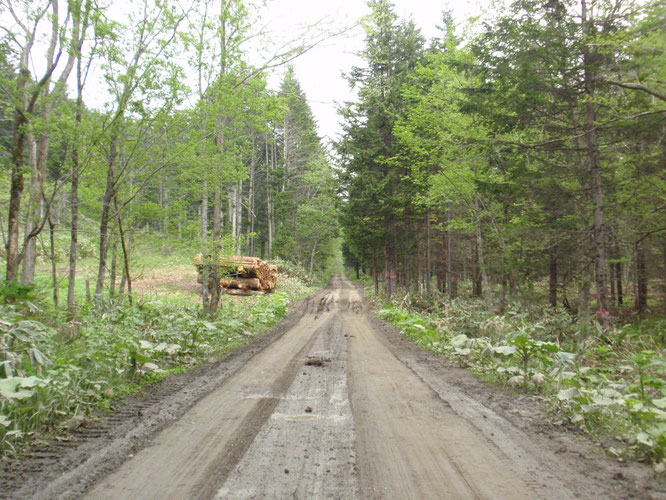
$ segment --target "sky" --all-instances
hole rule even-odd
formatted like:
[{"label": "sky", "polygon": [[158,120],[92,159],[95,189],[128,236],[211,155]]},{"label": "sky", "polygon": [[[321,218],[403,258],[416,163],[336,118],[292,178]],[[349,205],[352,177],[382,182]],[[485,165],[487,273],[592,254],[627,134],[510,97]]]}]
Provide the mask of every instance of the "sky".
[{"label": "sky", "polygon": [[[304,38],[309,41],[324,33],[337,33],[347,28],[343,34],[328,38],[292,62],[298,79],[310,105],[318,125],[318,132],[324,141],[336,139],[341,132],[337,108],[347,101],[354,100],[355,95],[342,75],[349,72],[353,66],[362,64],[362,60],[356,55],[364,48],[364,32],[358,21],[370,12],[365,0],[266,0],[266,6],[260,9],[263,18],[257,22],[257,29],[264,28],[275,43],[285,40],[292,40],[300,34],[307,33]],[[392,0],[397,15],[402,19],[412,18],[427,40],[439,34],[436,27],[440,23],[442,10],[450,10],[457,22],[462,24],[469,16],[479,14],[482,5],[487,5],[490,0]],[[86,85],[84,101],[90,106],[102,106],[111,99],[106,89],[101,71],[96,67]],[[110,0],[112,18],[121,17],[131,0]],[[268,78],[269,86],[278,90],[285,68],[277,68]],[[0,22],[7,26],[14,25],[6,12],[0,11]],[[43,55],[37,55],[33,61],[36,65],[43,64]],[[74,71],[70,77],[70,90],[74,89]],[[43,68],[34,67],[35,74],[43,74]],[[250,61],[255,64],[261,61],[260,56],[253,62],[250,54]]]},{"label": "sky", "polygon": [[[296,75],[313,111],[321,138],[334,140],[341,132],[337,110],[337,105],[353,99],[355,95],[342,75],[362,61],[355,55],[364,48],[364,34],[362,28],[358,25],[347,33],[327,40],[293,62]],[[270,28],[277,33],[295,33],[302,26],[324,19],[323,23],[333,29],[356,24],[361,17],[369,13],[365,0],[271,0],[268,5],[267,19],[273,19]],[[427,40],[437,35],[436,25],[440,24],[442,10],[451,10],[457,22],[463,22],[466,18],[480,10],[474,1],[416,0],[393,0],[395,11],[400,18],[406,19],[411,17]],[[279,84],[280,71],[268,81],[276,88]]]}]

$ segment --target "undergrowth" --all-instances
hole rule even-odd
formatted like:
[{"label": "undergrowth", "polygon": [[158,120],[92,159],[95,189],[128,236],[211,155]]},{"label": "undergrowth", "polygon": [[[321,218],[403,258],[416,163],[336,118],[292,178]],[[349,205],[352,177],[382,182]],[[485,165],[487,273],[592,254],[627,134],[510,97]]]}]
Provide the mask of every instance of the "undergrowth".
[{"label": "undergrowth", "polygon": [[597,324],[579,325],[567,313],[546,308],[535,318],[532,310],[531,318],[517,307],[502,315],[489,314],[484,302],[471,299],[456,299],[449,307],[442,297],[431,296],[426,298],[408,295],[399,300],[381,303],[380,317],[392,323],[421,346],[451,359],[486,379],[527,392],[538,392],[547,397],[553,408],[561,417],[604,443],[609,452],[618,457],[629,457],[654,464],[655,472],[662,474],[666,468],[666,361],[664,355],[664,335],[666,319],[658,318],[634,325],[615,326],[611,332],[602,332]]},{"label": "undergrowth", "polygon": [[204,362],[218,359],[233,348],[246,343],[256,334],[272,326],[286,316],[289,304],[309,293],[310,288],[298,278],[281,277],[277,290],[269,295],[248,297],[241,301],[225,296],[214,320],[203,316],[200,307],[178,295],[136,298],[135,305],[111,303],[103,307],[85,306],[75,320],[59,322],[29,296],[30,289],[12,303],[0,304],[0,446],[3,452],[15,452],[42,433],[70,427],[72,419],[88,414],[95,408],[108,408],[113,399],[132,393],[172,372],[180,372]]}]

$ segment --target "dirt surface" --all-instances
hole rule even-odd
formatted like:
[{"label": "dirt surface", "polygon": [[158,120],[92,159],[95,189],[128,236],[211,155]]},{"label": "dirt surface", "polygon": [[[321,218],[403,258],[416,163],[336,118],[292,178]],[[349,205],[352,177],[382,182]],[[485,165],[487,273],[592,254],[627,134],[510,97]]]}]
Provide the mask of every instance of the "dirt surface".
[{"label": "dirt surface", "polygon": [[541,498],[666,498],[666,490],[651,478],[651,468],[638,464],[626,465],[605,457],[590,443],[549,421],[535,399],[514,395],[483,384],[468,373],[415,346],[392,327],[374,319],[356,287],[344,276],[335,276],[328,288],[311,297],[274,331],[222,361],[181,376],[171,376],[141,398],[129,402],[112,415],[85,425],[67,441],[46,446],[29,460],[8,465],[0,478],[0,495],[15,498],[361,498],[477,498],[498,499]]},{"label": "dirt surface", "polygon": [[[200,286],[197,282],[197,273],[194,265],[181,265],[168,268],[163,268],[139,273],[132,283],[133,292],[143,295],[149,293],[168,291],[178,291],[189,295],[195,300],[200,301]],[[119,287],[120,281],[117,284]]]}]

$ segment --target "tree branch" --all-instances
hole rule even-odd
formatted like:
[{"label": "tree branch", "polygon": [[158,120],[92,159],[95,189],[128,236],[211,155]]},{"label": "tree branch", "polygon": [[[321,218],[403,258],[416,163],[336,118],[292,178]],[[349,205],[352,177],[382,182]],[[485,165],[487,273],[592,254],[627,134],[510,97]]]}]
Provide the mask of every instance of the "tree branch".
[{"label": "tree branch", "polygon": [[663,101],[666,101],[666,94],[661,93],[655,90],[649,88],[639,83],[625,82],[616,81],[607,79],[603,79],[604,83],[605,83],[623,88],[634,90],[639,90],[646,93],[651,95]]}]

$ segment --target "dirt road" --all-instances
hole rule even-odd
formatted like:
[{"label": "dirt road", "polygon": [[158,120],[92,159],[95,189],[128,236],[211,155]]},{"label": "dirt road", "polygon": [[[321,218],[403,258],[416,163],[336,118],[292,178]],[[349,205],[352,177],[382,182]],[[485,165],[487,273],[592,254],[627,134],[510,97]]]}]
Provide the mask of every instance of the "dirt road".
[{"label": "dirt road", "polygon": [[[208,374],[178,386],[168,403],[166,394],[159,398],[159,409],[143,408],[132,424],[88,450],[78,464],[72,457],[69,471],[40,484],[28,481],[15,495],[47,498],[86,496],[90,499],[281,498],[413,498],[417,499],[660,498],[661,492],[641,480],[641,469],[622,468],[604,457],[591,454],[586,446],[539,425],[539,415],[526,401],[487,388],[462,371],[446,365],[440,358],[424,352],[370,317],[357,288],[344,276],[335,276],[327,289],[308,299],[299,316],[272,338]],[[522,412],[512,421],[512,404]]]}]

